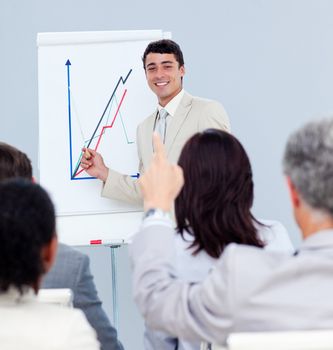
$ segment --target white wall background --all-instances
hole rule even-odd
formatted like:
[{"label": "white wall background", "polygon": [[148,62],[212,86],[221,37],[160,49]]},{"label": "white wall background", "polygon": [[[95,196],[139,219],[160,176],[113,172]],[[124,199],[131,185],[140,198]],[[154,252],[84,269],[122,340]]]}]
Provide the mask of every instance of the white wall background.
[{"label": "white wall background", "polygon": [[[187,73],[184,81],[185,87],[191,94],[216,99],[223,103],[230,116],[233,132],[242,142],[248,151],[252,162],[255,181],[255,215],[263,218],[280,219],[290,231],[294,244],[299,245],[299,234],[292,217],[280,165],[284,144],[289,133],[310,118],[326,115],[332,112],[333,98],[333,2],[328,0],[207,0],[203,2],[171,0],[165,3],[148,0],[139,1],[75,0],[68,1],[32,0],[0,0],[0,63],[1,69],[0,98],[0,139],[15,145],[28,153],[37,169],[37,61],[36,32],[59,31],[161,29],[171,31],[175,40],[180,43],[184,53]],[[140,350],[142,323],[130,298],[130,272],[126,247],[119,250],[120,302],[121,310],[120,337],[128,350]],[[98,289],[109,314],[111,310],[111,281],[108,249],[102,248],[82,248],[90,257]]]}]

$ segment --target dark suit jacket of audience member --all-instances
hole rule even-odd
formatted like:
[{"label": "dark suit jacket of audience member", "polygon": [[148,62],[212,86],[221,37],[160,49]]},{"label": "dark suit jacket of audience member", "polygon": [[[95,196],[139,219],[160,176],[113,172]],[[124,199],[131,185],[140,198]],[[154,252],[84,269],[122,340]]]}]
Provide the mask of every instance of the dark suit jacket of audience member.
[{"label": "dark suit jacket of audience member", "polygon": [[96,330],[99,342],[100,341],[102,350],[123,350],[123,347],[117,338],[117,331],[112,327],[106,314],[102,308],[102,304],[98,296],[97,292],[89,266],[89,260],[88,256],[70,247],[60,243],[58,249],[56,260],[52,268],[43,279],[41,288],[69,288],[73,291],[74,297],[73,303],[75,308],[81,309],[84,313],[91,326]]}]

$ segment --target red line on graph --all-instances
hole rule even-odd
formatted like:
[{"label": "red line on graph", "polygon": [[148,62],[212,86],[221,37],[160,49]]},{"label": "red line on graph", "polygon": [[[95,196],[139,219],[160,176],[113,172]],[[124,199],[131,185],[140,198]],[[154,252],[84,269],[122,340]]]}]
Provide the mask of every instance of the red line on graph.
[{"label": "red line on graph", "polygon": [[121,106],[125,96],[127,92],[127,89],[125,89],[120,102],[118,106],[117,110],[114,116],[110,126],[105,126],[103,127],[101,132],[97,143],[95,149],[95,151],[97,151],[100,141],[104,133],[104,130],[112,128],[119,111],[119,110]]},{"label": "red line on graph", "polygon": [[82,168],[81,170],[76,173],[74,177],[78,176],[81,172],[82,173],[85,169]]},{"label": "red line on graph", "polygon": [[[111,129],[113,126],[119,111],[125,96],[127,92],[127,89],[125,89],[115,114],[110,125],[109,126],[105,126],[103,127],[98,139],[96,146],[94,150],[97,151],[99,144],[104,133],[104,130],[107,129]],[[74,177],[78,176],[81,173],[86,169],[84,169],[83,168],[75,174]]]}]

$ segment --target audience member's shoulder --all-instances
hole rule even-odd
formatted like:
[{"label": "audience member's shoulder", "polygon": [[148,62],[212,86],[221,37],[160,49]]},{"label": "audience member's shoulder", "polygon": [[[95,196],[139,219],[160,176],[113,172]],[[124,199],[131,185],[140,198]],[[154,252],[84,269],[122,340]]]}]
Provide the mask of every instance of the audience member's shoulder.
[{"label": "audience member's shoulder", "polygon": [[[91,327],[83,313],[80,309],[68,308],[50,304],[38,303],[35,307],[35,314],[44,320],[43,323],[42,330],[44,335],[49,332],[48,337],[51,340],[55,343],[65,341],[72,344],[75,349],[79,349],[80,344],[86,349],[90,348],[95,349],[99,348],[95,330]],[[78,337],[82,339],[75,339]],[[54,348],[58,348],[56,345]]]},{"label": "audience member's shoulder", "polygon": [[62,243],[59,243],[58,246],[58,254],[61,255],[71,255],[76,257],[80,257],[82,258],[87,256],[83,253],[72,247]]},{"label": "audience member's shoulder", "polygon": [[295,250],[292,243],[289,235],[286,229],[283,224],[278,221],[273,220],[259,219],[260,224],[255,224],[258,231],[259,236],[264,242],[266,244],[265,249],[271,251],[277,251],[287,253],[287,254],[294,253]]},{"label": "audience member's shoulder", "polygon": [[247,268],[249,266],[262,266],[263,262],[265,264],[267,263],[271,265],[279,262],[286,257],[291,256],[288,254],[282,253],[278,251],[269,251],[262,248],[246,245],[241,244],[231,243],[225,249],[223,253],[219,262],[221,264],[227,264],[230,266],[243,266]]},{"label": "audience member's shoulder", "polygon": [[254,291],[266,281],[270,279],[273,274],[291,261],[292,257],[280,252],[276,252],[268,251],[262,248],[251,246],[232,243],[227,246],[218,262],[217,268],[217,272],[211,274],[212,284],[215,280],[216,285],[223,284],[221,285],[227,284],[232,292],[234,299],[241,303],[244,300]]},{"label": "audience member's shoulder", "polygon": [[57,324],[57,327],[61,327],[62,323],[59,320],[66,320],[67,326],[76,321],[85,323],[87,322],[82,310],[75,308],[65,307],[49,303],[38,302],[33,305],[34,309],[34,315],[38,318],[48,320],[44,322]]}]

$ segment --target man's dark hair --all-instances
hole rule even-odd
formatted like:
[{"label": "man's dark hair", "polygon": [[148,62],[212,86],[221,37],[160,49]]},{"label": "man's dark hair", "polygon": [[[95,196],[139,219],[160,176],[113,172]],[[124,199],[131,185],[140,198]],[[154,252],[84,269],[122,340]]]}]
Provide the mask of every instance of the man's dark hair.
[{"label": "man's dark hair", "polygon": [[227,244],[231,242],[262,247],[263,244],[258,236],[254,223],[257,222],[250,212],[253,201],[253,186],[251,165],[245,150],[239,141],[233,136],[227,132],[215,129],[209,129],[191,137],[185,145],[181,153],[178,163],[183,168],[185,184],[175,202],[175,209],[178,232],[183,236],[185,230],[194,237],[191,247],[195,248],[194,255],[202,250],[214,258],[218,258]]},{"label": "man's dark hair", "polygon": [[169,39],[164,39],[160,40],[149,43],[147,47],[144,52],[142,60],[144,69],[145,69],[146,58],[149,53],[170,54],[174,54],[175,57],[177,62],[179,63],[179,67],[185,66],[184,65],[184,63],[183,54],[181,50],[179,45],[175,42]]},{"label": "man's dark hair", "polygon": [[23,177],[29,180],[33,179],[32,178],[32,167],[31,162],[27,155],[16,148],[12,146],[2,142],[0,142],[0,181],[16,177]]},{"label": "man's dark hair", "polygon": [[22,292],[25,286],[34,286],[44,272],[44,268],[42,258],[41,251],[43,247],[50,243],[55,234],[55,214],[54,207],[47,193],[38,185],[24,179],[13,179],[0,182],[0,291],[7,291],[9,287],[13,286]]}]

